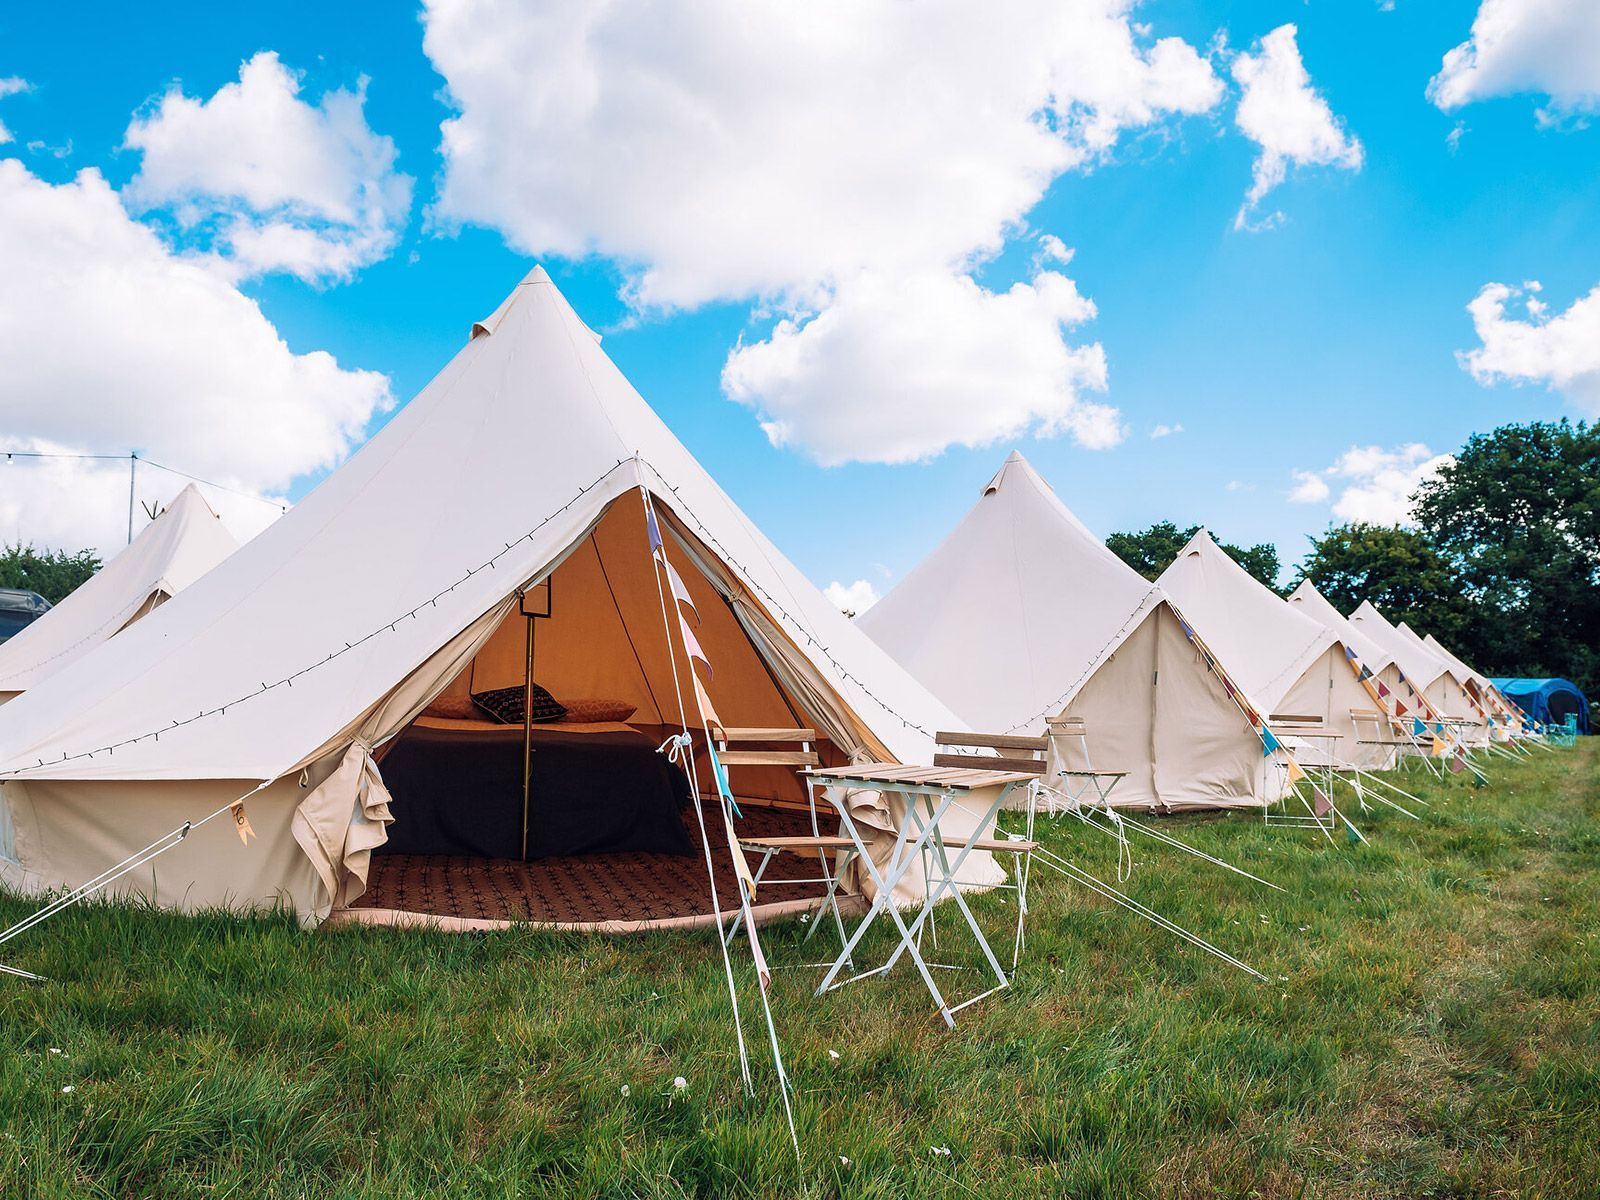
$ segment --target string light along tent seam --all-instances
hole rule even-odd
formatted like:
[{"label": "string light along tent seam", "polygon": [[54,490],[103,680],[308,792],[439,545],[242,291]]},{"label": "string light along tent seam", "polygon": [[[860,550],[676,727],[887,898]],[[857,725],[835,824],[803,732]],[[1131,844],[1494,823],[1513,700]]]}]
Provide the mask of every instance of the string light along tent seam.
[{"label": "string light along tent seam", "polygon": [[[254,691],[187,718],[173,720],[170,725],[88,751],[66,752],[48,763],[52,766],[83,759],[92,759],[101,754],[113,755],[117,748],[138,744],[148,739],[158,742],[161,735],[215,716],[225,715],[227,710],[282,686],[294,687],[294,681],[360,647],[431,606],[485,569],[495,569],[497,562],[519,544],[530,540],[545,526],[610,477],[626,463],[635,462],[649,471],[674,498],[674,509],[682,512],[694,523],[700,534],[746,577],[774,611],[827,659],[837,672],[905,726],[931,737],[931,733],[890,706],[838,661],[797,618],[788,612],[723,546],[654,466],[637,453],[632,459],[620,459],[584,486],[571,498],[494,555],[430,597],[315,662],[271,683],[265,681]],[[24,777],[27,772],[47,765],[44,759],[36,759],[35,767],[22,767],[0,772],[0,779]]]}]

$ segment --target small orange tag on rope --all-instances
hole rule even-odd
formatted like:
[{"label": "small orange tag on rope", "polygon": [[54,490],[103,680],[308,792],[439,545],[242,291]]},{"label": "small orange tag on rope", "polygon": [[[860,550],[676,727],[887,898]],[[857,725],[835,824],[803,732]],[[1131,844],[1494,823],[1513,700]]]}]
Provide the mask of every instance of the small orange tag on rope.
[{"label": "small orange tag on rope", "polygon": [[244,845],[248,846],[250,839],[257,836],[248,819],[242,799],[232,804],[230,808],[240,840]]}]

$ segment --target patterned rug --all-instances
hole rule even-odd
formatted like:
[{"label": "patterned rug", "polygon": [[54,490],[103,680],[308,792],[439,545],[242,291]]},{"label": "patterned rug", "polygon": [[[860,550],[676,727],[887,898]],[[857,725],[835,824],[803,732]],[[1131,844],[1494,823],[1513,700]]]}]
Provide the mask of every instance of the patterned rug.
[{"label": "patterned rug", "polygon": [[[531,862],[451,856],[373,855],[367,891],[351,906],[472,919],[582,924],[604,921],[655,921],[693,917],[710,913],[705,861],[692,808],[683,815],[695,853],[687,856],[639,853],[561,857]],[[768,904],[822,897],[823,885],[783,881],[819,875],[816,859],[781,853],[770,862],[759,891],[758,902]],[[809,815],[798,811],[749,807],[734,827],[742,838],[809,834]],[[712,846],[717,894],[724,913],[737,904],[738,894],[719,811],[706,808],[707,832]]]}]

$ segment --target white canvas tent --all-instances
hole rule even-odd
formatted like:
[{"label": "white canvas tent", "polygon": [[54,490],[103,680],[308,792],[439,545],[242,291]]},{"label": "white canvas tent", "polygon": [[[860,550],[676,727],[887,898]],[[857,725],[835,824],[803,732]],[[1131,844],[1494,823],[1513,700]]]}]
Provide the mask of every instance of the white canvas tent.
[{"label": "white canvas tent", "polygon": [[[1499,722],[1500,731],[1508,734],[1521,727],[1523,719],[1520,711],[1516,709],[1494,684],[1491,678],[1476,670],[1457,656],[1432,635],[1428,634],[1422,638],[1423,644],[1450,667],[1462,681],[1468,681],[1475,687],[1477,696],[1496,716],[1504,719]],[[1414,633],[1403,622],[1398,628],[1414,637]]]},{"label": "white canvas tent", "polygon": [[1269,723],[1281,718],[1314,718],[1339,740],[1307,739],[1293,743],[1295,757],[1303,764],[1348,765],[1377,770],[1392,764],[1392,751],[1386,747],[1360,744],[1371,737],[1352,714],[1373,709],[1373,698],[1359,678],[1359,667],[1337,631],[1273,593],[1219,548],[1206,531],[1200,530],[1158,580]]},{"label": "white canvas tent", "polygon": [[[1067,508],[1019,452],[1013,452],[958,526],[884,598],[857,618],[857,624],[978,732],[1042,734],[1047,717],[1074,716],[1086,719],[1090,762],[1099,769],[1129,771],[1110,796],[1113,805],[1162,810],[1261,806],[1282,775],[1265,761],[1262,740],[1217,673],[1209,669],[1163,592],[1116,557]],[[1078,766],[1078,748],[1069,746],[1064,765]]]},{"label": "white canvas tent", "polygon": [[[0,709],[0,880],[32,891],[81,882],[172,828],[242,796],[258,839],[246,847],[224,819],[209,824],[124,883],[166,906],[285,904],[310,921],[357,898],[392,815],[376,755],[437,697],[482,666],[493,677],[498,640],[520,639],[519,590],[551,576],[554,618],[538,635],[562,677],[552,683],[594,697],[613,684],[641,703],[640,724],[670,733],[680,725],[675,693],[691,687],[658,595],[644,537],[644,496],[651,496],[669,549],[708,620],[700,641],[721,672],[705,686],[728,725],[812,724],[826,757],[928,761],[934,732],[955,718],[837,611],[746,518],[631,387],[541,269],[535,269],[486,320],[440,374],[342,467],[278,522],[152,615]],[[874,792],[852,797],[858,821],[891,829]],[[969,876],[982,884],[1002,877],[993,860],[974,855]],[[633,578],[609,587],[606,558]],[[690,704],[688,723],[702,754],[705,736]],[[621,539],[602,556],[597,535]]]},{"label": "white canvas tent", "polygon": [[1452,668],[1417,639],[1405,635],[1368,601],[1364,601],[1348,616],[1352,625],[1393,654],[1397,667],[1411,688],[1422,693],[1431,711],[1435,716],[1472,723],[1464,728],[1461,739],[1469,744],[1481,743],[1487,739],[1487,724],[1484,715]]},{"label": "white canvas tent", "polygon": [[165,603],[237,549],[238,544],[192,482],[113,559],[51,610],[0,647],[0,704],[38,684]]}]

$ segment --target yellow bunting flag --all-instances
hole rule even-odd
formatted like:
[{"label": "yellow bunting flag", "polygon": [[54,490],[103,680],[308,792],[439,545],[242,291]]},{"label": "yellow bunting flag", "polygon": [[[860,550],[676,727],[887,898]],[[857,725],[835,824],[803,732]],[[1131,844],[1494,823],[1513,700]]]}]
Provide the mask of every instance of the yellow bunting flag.
[{"label": "yellow bunting flag", "polygon": [[1306,777],[1305,772],[1292,757],[1287,760],[1287,769],[1288,779],[1291,785]]},{"label": "yellow bunting flag", "polygon": [[242,799],[241,800],[233,803],[230,808],[238,835],[242,843],[248,846],[250,839],[257,836],[248,819]]}]

